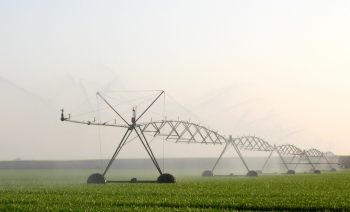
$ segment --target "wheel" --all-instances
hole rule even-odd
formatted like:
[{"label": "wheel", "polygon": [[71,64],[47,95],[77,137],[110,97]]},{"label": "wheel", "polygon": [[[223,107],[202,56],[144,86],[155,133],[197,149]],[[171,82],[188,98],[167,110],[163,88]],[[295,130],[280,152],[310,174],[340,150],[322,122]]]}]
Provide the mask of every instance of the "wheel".
[{"label": "wheel", "polygon": [[322,172],[319,170],[314,170],[313,173],[316,174],[320,174]]},{"label": "wheel", "polygon": [[205,177],[212,177],[213,176],[213,172],[209,170],[205,170],[204,172],[203,170],[202,176]]},{"label": "wheel", "polygon": [[158,183],[175,183],[176,181],[174,176],[170,174],[166,173],[164,173],[160,175],[157,180]]},{"label": "wheel", "polygon": [[250,170],[249,172],[248,170],[247,176],[249,176],[253,177],[258,176],[258,173],[256,171],[252,170]]},{"label": "wheel", "polygon": [[103,175],[99,173],[93,173],[95,174],[90,175],[87,180],[87,184],[105,184],[106,182],[106,181]]},{"label": "wheel", "polygon": [[288,170],[287,173],[288,174],[290,175],[295,174],[295,170]]}]

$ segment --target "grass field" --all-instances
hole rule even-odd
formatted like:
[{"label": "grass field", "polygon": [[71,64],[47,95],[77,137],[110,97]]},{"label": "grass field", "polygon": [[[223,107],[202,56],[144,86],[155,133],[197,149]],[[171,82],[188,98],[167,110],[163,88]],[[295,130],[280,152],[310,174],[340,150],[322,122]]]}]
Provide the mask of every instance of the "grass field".
[{"label": "grass field", "polygon": [[159,211],[176,210],[180,211],[187,210],[196,211],[211,210],[215,211],[230,210],[350,210],[350,171],[341,171],[333,173],[323,173],[319,175],[311,174],[298,174],[293,176],[281,175],[262,176],[250,178],[246,177],[220,177],[216,178],[188,177],[178,177],[176,184],[133,184],[125,183],[121,184],[89,185],[84,184],[87,173],[79,171],[64,171],[52,173],[46,170],[16,170],[12,171],[6,170],[0,170],[0,211],[32,211],[36,210],[53,211],[61,210],[66,211],[120,211],[137,210]]}]

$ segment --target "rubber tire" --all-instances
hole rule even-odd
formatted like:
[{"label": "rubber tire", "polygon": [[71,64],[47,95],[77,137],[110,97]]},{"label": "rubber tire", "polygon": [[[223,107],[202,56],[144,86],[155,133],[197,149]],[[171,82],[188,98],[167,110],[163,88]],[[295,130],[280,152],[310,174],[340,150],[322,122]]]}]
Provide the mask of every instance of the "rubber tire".
[{"label": "rubber tire", "polygon": [[287,173],[288,175],[292,175],[296,174],[295,170],[288,170]]},{"label": "rubber tire", "polygon": [[157,180],[158,183],[175,183],[176,181],[174,176],[168,173],[164,173],[160,175]]},{"label": "rubber tire", "polygon": [[250,177],[254,177],[258,176],[258,173],[256,171],[252,170],[248,171],[248,173],[246,175]]},{"label": "rubber tire", "polygon": [[95,174],[90,175],[87,180],[87,184],[105,184],[106,182],[106,181],[103,175],[99,173],[93,173]]},{"label": "rubber tire", "polygon": [[322,172],[319,170],[314,170],[313,173],[316,174],[320,174]]},{"label": "rubber tire", "polygon": [[213,176],[213,172],[210,170],[206,170],[202,172],[202,176],[205,177],[212,177]]}]

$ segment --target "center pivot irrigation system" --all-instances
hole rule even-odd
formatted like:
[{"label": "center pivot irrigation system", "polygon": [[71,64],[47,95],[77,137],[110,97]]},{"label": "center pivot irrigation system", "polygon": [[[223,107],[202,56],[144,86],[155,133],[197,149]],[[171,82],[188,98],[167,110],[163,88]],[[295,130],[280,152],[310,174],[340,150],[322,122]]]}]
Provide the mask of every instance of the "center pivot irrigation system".
[{"label": "center pivot irrigation system", "polygon": [[[247,176],[257,176],[263,171],[274,152],[277,152],[279,158],[286,169],[288,174],[294,174],[298,165],[308,165],[313,173],[320,173],[318,166],[323,165],[327,165],[331,171],[335,171],[334,165],[337,164],[336,157],[332,152],[324,153],[316,149],[311,149],[304,151],[293,145],[288,144],[279,146],[269,144],[267,141],[255,136],[245,136],[232,138],[232,136],[226,137],[206,127],[188,121],[172,120],[164,120],[145,122],[138,122],[165,92],[160,90],[160,92],[139,116],[136,115],[136,109],[132,107],[132,117],[130,123],[125,119],[118,110],[99,93],[95,94],[105,102],[112,111],[122,120],[124,124],[111,124],[106,122],[88,121],[72,120],[70,114],[66,117],[62,108],[61,113],[61,121],[64,121],[81,124],[124,128],[125,132],[102,174],[100,173],[94,173],[88,177],[87,183],[98,184],[124,182],[147,182],[172,183],[176,182],[174,176],[168,173],[163,173],[148,141],[146,134],[155,137],[161,137],[168,141],[172,141],[176,143],[194,143],[201,144],[224,145],[223,149],[211,170],[205,170],[201,176],[214,176],[214,171],[222,157],[229,147],[233,147],[237,155],[247,171]],[[106,180],[105,176],[121,150],[130,140],[130,135],[134,133],[144,148],[159,173],[159,176],[156,181],[138,181],[135,177],[129,181]],[[254,170],[250,169],[248,164],[243,156],[242,151],[253,151],[268,152],[269,154],[260,170]]]}]

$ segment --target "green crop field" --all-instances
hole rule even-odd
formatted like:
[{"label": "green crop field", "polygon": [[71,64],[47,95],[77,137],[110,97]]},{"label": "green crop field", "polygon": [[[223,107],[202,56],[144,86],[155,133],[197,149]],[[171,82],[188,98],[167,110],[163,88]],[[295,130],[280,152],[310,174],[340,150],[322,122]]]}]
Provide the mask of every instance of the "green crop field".
[{"label": "green crop field", "polygon": [[86,185],[84,181],[86,177],[85,172],[75,171],[64,171],[52,173],[46,170],[0,170],[0,211],[56,211],[60,210],[67,211],[120,211],[136,210],[161,211],[176,210],[180,211],[187,210],[196,211],[211,210],[215,211],[232,210],[350,210],[350,171],[339,171],[334,173],[310,174],[298,174],[293,176],[281,175],[276,175],[253,177],[215,177],[211,178],[195,177],[179,177],[176,184],[133,184],[129,183],[98,185]]}]

